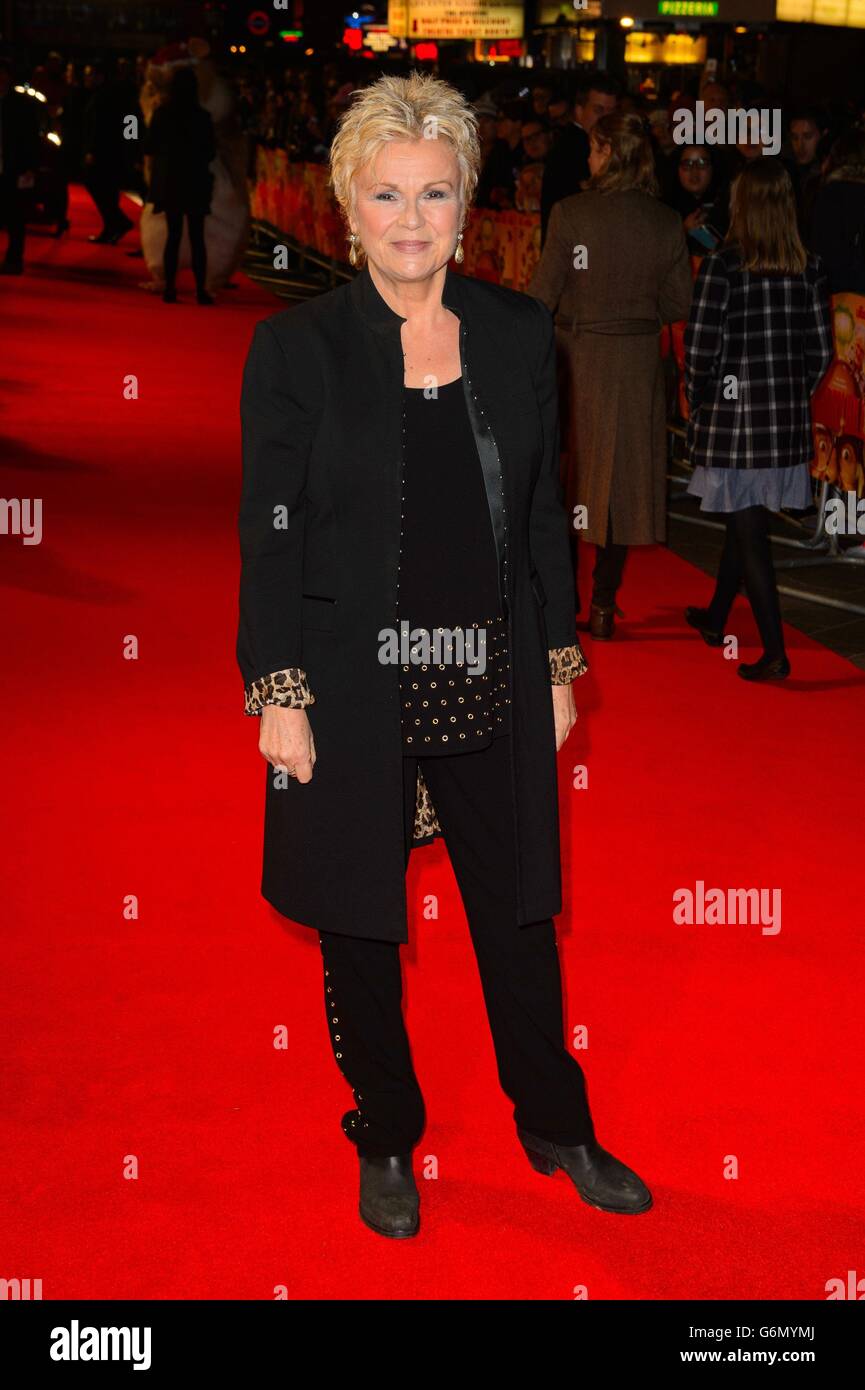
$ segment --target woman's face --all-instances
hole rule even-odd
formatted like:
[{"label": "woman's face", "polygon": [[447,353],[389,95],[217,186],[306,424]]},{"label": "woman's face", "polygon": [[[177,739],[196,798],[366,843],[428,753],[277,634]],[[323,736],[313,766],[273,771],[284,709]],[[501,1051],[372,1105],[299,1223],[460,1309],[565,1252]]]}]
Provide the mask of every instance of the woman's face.
[{"label": "woman's face", "polygon": [[590,150],[588,160],[590,172],[593,177],[601,175],[606,171],[611,155],[611,146],[607,144],[601,144],[592,137],[590,141]]},{"label": "woman's face", "polygon": [[410,282],[426,280],[447,263],[454,252],[463,216],[458,161],[450,144],[442,138],[387,142],[372,161],[356,173],[353,182],[355,204],[351,224],[371,264],[390,278]]},{"label": "woman's face", "polygon": [[678,165],[678,173],[681,186],[695,197],[699,198],[707,191],[712,178],[712,167],[710,158],[703,149],[688,146],[682,153]]}]

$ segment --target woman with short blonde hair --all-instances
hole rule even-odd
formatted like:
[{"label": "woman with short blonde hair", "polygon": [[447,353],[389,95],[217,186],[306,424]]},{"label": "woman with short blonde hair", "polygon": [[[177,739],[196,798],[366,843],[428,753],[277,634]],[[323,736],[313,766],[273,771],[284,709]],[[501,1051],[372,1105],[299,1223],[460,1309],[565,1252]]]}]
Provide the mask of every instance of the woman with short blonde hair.
[{"label": "woman with short blonde hair", "polygon": [[420,1208],[411,1155],[426,1118],[402,1016],[399,946],[408,940],[405,873],[411,847],[444,835],[475,947],[502,1086],[513,1102],[518,1138],[538,1172],[567,1171],[584,1199],[607,1211],[638,1212],[652,1204],[647,1187],[596,1141],[581,1068],[564,1043],[560,976],[553,916],[562,909],[556,757],[576,718],[570,683],[586,669],[576,634],[574,590],[558,474],[558,433],[553,331],[549,313],[533,298],[453,273],[479,161],[475,114],[458,92],[436,78],[385,78],[355,96],[334,141],[332,175],[360,272],[350,283],[259,323],[248,357],[243,386],[244,487],[241,510],[242,576],[238,650],[248,713],[261,716],[260,750],[270,766],[266,791],[263,895],[283,914],[316,930],[324,965],[324,995],[333,1052],[357,1102],[341,1124],[360,1156],[360,1218],[389,1238],[417,1232]]},{"label": "woman with short blonde hair", "polygon": [[[332,142],[330,154],[331,181],[335,196],[348,223],[353,215],[356,194],[353,178],[356,170],[371,163],[383,145],[392,140],[442,139],[449,144],[456,158],[459,176],[459,198],[462,210],[461,226],[477,185],[480,165],[480,148],[476,115],[461,94],[446,83],[414,73],[407,78],[384,77],[372,85],[355,93],[351,104]],[[362,247],[356,247],[356,264],[366,255]]]}]

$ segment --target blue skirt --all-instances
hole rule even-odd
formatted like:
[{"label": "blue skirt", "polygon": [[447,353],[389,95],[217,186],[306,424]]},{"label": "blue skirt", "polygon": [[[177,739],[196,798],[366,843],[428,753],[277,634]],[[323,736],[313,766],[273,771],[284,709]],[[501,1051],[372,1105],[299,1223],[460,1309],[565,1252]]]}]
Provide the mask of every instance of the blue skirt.
[{"label": "blue skirt", "polygon": [[775,512],[783,508],[804,510],[812,505],[813,497],[809,465],[804,462],[792,466],[777,468],[719,468],[696,466],[686,492],[701,498],[701,512],[734,512],[756,505],[762,505]]}]

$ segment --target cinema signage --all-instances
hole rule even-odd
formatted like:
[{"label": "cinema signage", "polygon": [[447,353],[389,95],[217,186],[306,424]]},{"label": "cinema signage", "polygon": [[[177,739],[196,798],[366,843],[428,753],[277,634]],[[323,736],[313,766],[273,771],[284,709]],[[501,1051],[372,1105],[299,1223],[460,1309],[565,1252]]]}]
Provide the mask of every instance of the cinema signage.
[{"label": "cinema signage", "polygon": [[458,39],[520,39],[524,37],[524,5],[510,0],[389,0],[387,28],[391,34],[411,39],[433,39],[437,40]]},{"label": "cinema signage", "polygon": [[603,11],[605,18],[619,19],[625,17],[633,18],[637,27],[642,23],[662,23],[694,25],[709,24],[740,24],[757,27],[773,23],[776,17],[776,0],[604,0]]}]

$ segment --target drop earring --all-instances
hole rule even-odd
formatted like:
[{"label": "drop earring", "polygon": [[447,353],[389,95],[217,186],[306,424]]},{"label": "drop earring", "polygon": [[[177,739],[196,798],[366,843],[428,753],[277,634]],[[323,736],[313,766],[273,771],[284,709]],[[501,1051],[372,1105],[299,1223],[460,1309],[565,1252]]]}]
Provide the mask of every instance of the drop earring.
[{"label": "drop earring", "polygon": [[457,264],[461,264],[464,259],[464,253],[462,244],[463,238],[463,234],[461,231],[458,235],[456,248],[454,254],[454,260]]},{"label": "drop earring", "polygon": [[359,240],[358,235],[352,232],[349,238],[350,242],[349,257],[349,261],[352,266],[356,267],[358,260],[357,245]]}]

